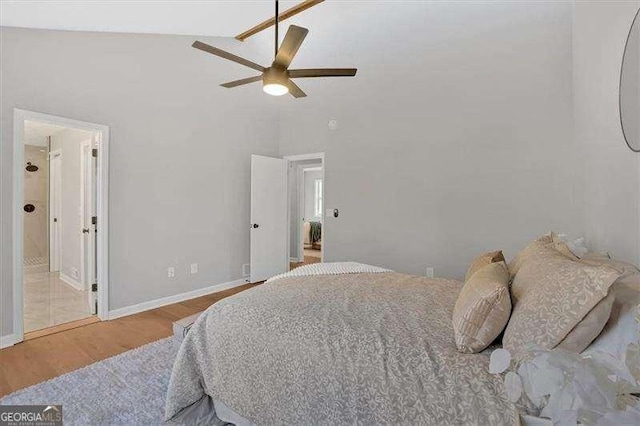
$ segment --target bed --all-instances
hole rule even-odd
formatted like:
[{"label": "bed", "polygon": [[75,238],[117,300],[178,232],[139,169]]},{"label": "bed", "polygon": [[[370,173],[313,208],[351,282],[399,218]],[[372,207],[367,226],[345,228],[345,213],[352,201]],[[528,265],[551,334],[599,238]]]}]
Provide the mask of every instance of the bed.
[{"label": "bed", "polygon": [[350,273],[302,274],[298,269],[295,276],[286,275],[218,302],[201,315],[185,338],[175,363],[167,395],[165,418],[177,423],[291,424],[471,424],[512,425],[518,422],[517,410],[504,396],[502,378],[488,373],[489,350],[474,355],[457,352],[452,332],[451,313],[463,283],[454,280],[425,278],[387,271]]},{"label": "bed", "polygon": [[322,243],[322,223],[318,221],[305,221],[303,224],[304,247],[307,248],[321,249]]}]

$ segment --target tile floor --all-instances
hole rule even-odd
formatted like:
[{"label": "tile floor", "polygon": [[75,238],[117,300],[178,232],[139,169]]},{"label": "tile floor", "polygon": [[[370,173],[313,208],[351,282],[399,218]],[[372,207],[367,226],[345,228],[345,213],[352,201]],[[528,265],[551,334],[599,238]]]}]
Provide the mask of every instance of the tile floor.
[{"label": "tile floor", "polygon": [[25,267],[24,276],[24,331],[28,332],[85,318],[94,314],[90,309],[89,296],[88,291],[80,291],[60,280],[58,272],[35,271]]}]

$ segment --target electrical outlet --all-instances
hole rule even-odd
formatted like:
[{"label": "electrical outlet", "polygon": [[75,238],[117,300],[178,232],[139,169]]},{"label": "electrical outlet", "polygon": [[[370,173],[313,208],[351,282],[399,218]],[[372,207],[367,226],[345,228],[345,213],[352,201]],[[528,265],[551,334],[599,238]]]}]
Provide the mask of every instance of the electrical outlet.
[{"label": "electrical outlet", "polygon": [[198,273],[198,264],[196,263],[192,263],[190,266],[190,272],[191,274],[195,274]]},{"label": "electrical outlet", "polygon": [[434,268],[430,267],[427,267],[426,270],[426,277],[431,278],[435,277],[434,276]]},{"label": "electrical outlet", "polygon": [[248,263],[242,265],[242,273],[243,277],[248,277],[250,274],[250,264]]},{"label": "electrical outlet", "polygon": [[167,274],[168,278],[174,278],[175,276],[175,267],[169,267],[167,270]]}]

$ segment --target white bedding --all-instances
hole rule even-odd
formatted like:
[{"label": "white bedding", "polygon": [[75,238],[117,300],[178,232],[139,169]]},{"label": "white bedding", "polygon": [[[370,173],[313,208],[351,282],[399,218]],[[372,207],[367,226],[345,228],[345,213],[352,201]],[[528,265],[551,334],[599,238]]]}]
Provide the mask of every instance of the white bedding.
[{"label": "white bedding", "polygon": [[392,270],[356,262],[329,262],[327,263],[318,263],[306,265],[296,268],[291,271],[273,277],[265,281],[268,283],[279,279],[295,277],[322,275],[356,274],[359,273],[376,273],[393,272]]},{"label": "white bedding", "polygon": [[[444,424],[513,425],[517,422],[516,407],[508,401],[503,391],[503,378],[488,372],[489,353],[463,354],[457,351],[453,337],[451,314],[463,282],[387,272],[382,268],[348,263],[312,266],[221,300],[203,313],[186,336],[175,362],[167,394],[165,417],[179,423],[197,424],[191,416],[183,418],[184,411],[202,402],[216,401],[206,407],[215,413],[219,401],[243,419],[255,424],[325,424],[329,425],[408,424],[440,425]],[[229,413],[218,406],[221,415],[230,420]],[[375,273],[356,273],[367,270]]]}]

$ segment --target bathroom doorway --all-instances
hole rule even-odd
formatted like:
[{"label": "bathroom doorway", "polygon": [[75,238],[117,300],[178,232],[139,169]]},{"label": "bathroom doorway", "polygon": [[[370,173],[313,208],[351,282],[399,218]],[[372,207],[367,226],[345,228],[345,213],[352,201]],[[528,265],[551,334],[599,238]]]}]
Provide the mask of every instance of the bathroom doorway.
[{"label": "bathroom doorway", "polygon": [[99,170],[106,162],[99,161],[99,156],[106,146],[105,139],[109,134],[106,127],[16,109],[16,131],[23,156],[20,170],[16,170],[16,199],[17,203],[15,232],[21,234],[14,239],[16,259],[21,264],[15,270],[14,295],[16,299],[14,317],[14,330],[18,342],[24,338],[37,337],[98,320],[105,315],[106,300],[101,300],[106,293],[98,290],[107,283],[103,267],[106,263],[105,236],[98,224],[106,220],[106,174]]}]

